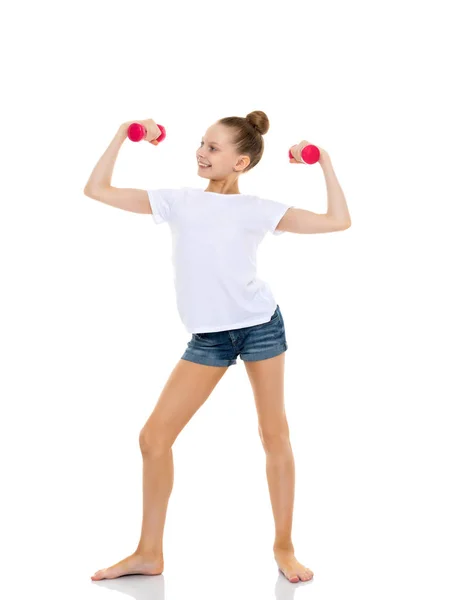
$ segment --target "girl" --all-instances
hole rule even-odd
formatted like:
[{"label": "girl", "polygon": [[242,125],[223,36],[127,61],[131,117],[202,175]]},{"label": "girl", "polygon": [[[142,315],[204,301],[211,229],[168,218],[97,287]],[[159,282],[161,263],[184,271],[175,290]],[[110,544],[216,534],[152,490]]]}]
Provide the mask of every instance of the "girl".
[{"label": "girl", "polygon": [[[111,188],[111,176],[118,152],[127,135],[129,123],[123,124],[95,168],[85,189],[86,195],[117,208],[152,215],[156,224],[167,222],[170,226],[173,239],[176,298],[180,317],[191,338],[184,353],[173,370],[152,413],[140,432],[139,442],[143,458],[143,517],[140,541],[132,554],[110,567],[96,572],[91,580],[109,579],[128,574],[161,574],[164,568],[163,536],[167,507],[173,484],[173,464],[172,445],[183,428],[208,398],[228,367],[235,364],[238,354],[243,361],[252,387],[258,416],[259,433],[266,456],[266,471],[275,526],[274,557],[279,569],[291,583],[313,578],[313,572],[296,560],[291,534],[293,515],[295,470],[284,403],[284,365],[287,346],[283,317],[267,283],[258,278],[256,272],[256,249],[266,233],[323,233],[347,229],[351,223],[346,201],[326,151],[321,148],[319,163],[325,175],[328,197],[327,214],[318,214],[275,201],[239,193],[239,176],[256,166],[262,157],[264,147],[263,136],[269,129],[268,117],[261,111],[254,111],[243,118],[234,116],[219,120],[206,130],[197,152],[198,174],[209,182],[206,189],[194,188],[146,190]],[[153,144],[161,132],[153,119],[140,122],[147,128],[146,140]],[[309,143],[304,141],[291,148],[293,163],[302,164],[301,149]]]}]

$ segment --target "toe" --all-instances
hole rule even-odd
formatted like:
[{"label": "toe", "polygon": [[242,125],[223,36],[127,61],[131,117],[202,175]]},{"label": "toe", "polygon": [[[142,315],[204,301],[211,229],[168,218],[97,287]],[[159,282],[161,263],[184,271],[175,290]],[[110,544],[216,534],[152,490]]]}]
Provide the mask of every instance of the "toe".
[{"label": "toe", "polygon": [[93,576],[90,577],[92,578],[99,579],[97,578],[102,577],[103,571],[104,570],[97,570],[99,571],[95,572]]}]

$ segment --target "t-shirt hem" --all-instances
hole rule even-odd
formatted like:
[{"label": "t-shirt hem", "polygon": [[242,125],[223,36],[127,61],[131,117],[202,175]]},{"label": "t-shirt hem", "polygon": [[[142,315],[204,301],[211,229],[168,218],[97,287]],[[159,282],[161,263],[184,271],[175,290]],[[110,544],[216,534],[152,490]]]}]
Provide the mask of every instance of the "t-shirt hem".
[{"label": "t-shirt hem", "polygon": [[262,324],[269,322],[273,314],[276,310],[277,304],[275,304],[274,308],[268,317],[264,321],[256,320],[234,323],[230,325],[224,326],[219,326],[219,328],[212,329],[210,328],[196,328],[195,331],[191,330],[187,331],[192,334],[195,333],[212,333],[219,332],[247,327]]}]

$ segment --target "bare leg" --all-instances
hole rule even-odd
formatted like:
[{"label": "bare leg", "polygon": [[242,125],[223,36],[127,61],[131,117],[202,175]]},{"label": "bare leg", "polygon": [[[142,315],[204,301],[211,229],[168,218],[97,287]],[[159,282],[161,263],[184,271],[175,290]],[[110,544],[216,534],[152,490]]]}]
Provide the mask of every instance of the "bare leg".
[{"label": "bare leg", "polygon": [[266,454],[266,471],[272,508],[275,524],[275,535],[274,548],[293,550],[293,545],[291,536],[293,517],[295,486],[295,466],[294,459],[289,439],[281,439],[278,444],[272,444],[272,451],[269,444]]},{"label": "bare leg", "polygon": [[109,568],[98,571],[90,578],[94,580],[115,578],[127,574],[141,574],[152,575],[161,574],[164,568],[163,549],[163,534],[168,504],[173,485],[174,473],[172,446],[177,436],[190,419],[206,400],[228,367],[207,366],[180,359],[167,382],[157,404],[140,434],[139,441],[143,459],[143,517],[140,541],[134,553]]},{"label": "bare leg", "polygon": [[266,455],[266,471],[275,526],[275,538],[273,549],[275,559],[280,570],[290,582],[306,581],[313,577],[313,572],[296,560],[291,536],[293,516],[295,483],[295,464],[289,437],[289,431],[284,402],[284,372],[285,352],[273,358],[245,363],[246,368],[253,391],[258,415],[259,433]]},{"label": "bare leg", "polygon": [[163,534],[169,498],[173,487],[174,475],[174,469],[172,447],[159,453],[146,452],[143,448],[143,517],[141,533],[141,537],[136,551],[141,554],[148,555],[163,563]]},{"label": "bare leg", "polygon": [[109,568],[98,571],[92,576],[93,580],[108,578],[116,578],[126,574],[134,574],[157,575],[162,573],[164,568],[163,549],[163,533],[168,502],[173,486],[173,456],[171,447],[164,451],[158,452],[147,449],[141,440],[141,448],[143,459],[143,517],[140,541],[134,553]]},{"label": "bare leg", "polygon": [[289,439],[284,436],[279,437],[266,445],[266,471],[275,525],[275,539],[273,549],[275,559],[281,572],[292,582],[305,581],[311,579],[313,575],[312,571],[297,561],[294,554],[294,548],[291,536],[293,516],[295,484],[295,463]]}]

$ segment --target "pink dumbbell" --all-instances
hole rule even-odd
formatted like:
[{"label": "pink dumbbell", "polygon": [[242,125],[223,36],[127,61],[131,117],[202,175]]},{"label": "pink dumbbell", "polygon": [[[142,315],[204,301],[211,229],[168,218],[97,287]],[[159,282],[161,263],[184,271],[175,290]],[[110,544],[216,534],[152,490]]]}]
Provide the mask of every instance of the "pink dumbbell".
[{"label": "pink dumbbell", "polygon": [[[147,134],[147,130],[145,126],[140,123],[132,123],[128,128],[128,137],[132,142],[138,142],[145,138]],[[165,129],[161,124],[157,124],[158,127],[162,132],[160,136],[151,142],[157,142],[157,143],[161,142],[165,139],[166,135]]]},{"label": "pink dumbbell", "polygon": [[[320,157],[320,153],[319,149],[315,146],[311,144],[309,144],[302,149],[301,153],[301,157],[304,162],[308,164],[313,164],[318,161]],[[289,158],[295,160],[290,150],[289,151]]]}]

